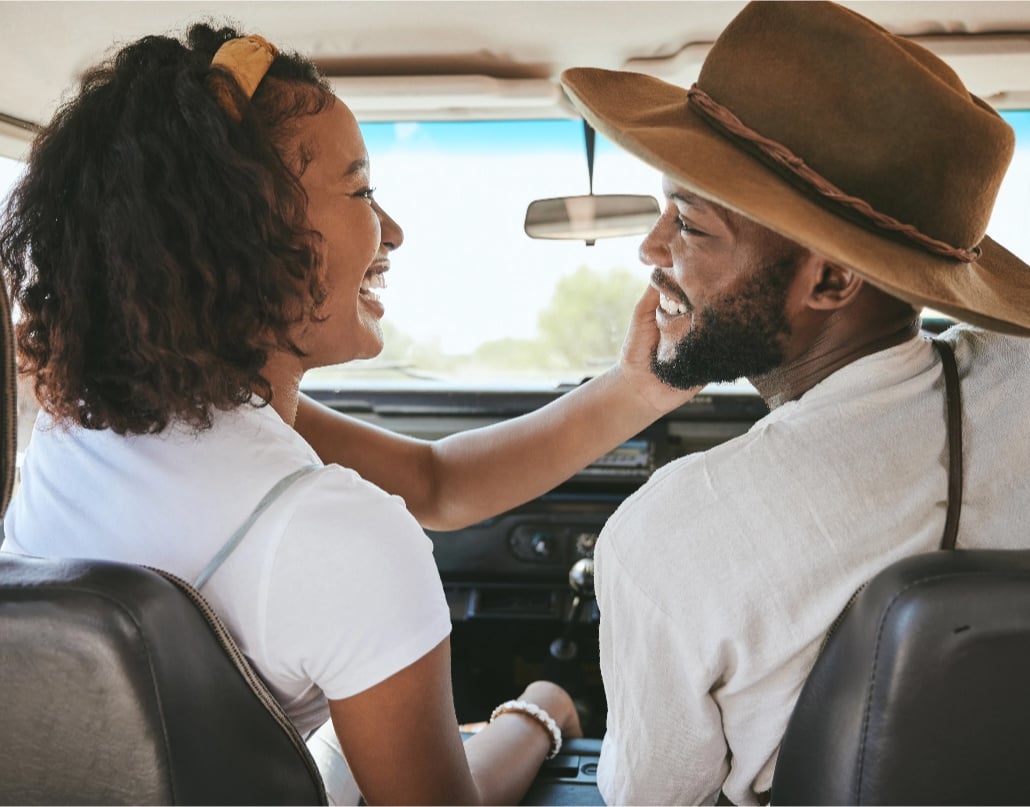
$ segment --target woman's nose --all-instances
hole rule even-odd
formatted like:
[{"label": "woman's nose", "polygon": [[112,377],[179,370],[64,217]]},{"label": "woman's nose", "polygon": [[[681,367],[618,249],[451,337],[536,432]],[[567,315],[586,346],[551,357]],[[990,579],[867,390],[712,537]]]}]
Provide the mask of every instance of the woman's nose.
[{"label": "woman's nose", "polygon": [[391,217],[377,204],[375,208],[380,219],[381,233],[381,241],[388,249],[393,250],[402,245],[404,237],[403,231],[399,224]]}]

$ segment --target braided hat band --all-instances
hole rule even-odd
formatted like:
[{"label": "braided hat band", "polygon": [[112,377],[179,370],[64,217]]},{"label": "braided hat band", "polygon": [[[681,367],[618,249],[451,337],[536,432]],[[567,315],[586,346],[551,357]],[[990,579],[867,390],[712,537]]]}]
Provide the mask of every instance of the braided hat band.
[{"label": "braided hat band", "polygon": [[745,141],[784,169],[790,172],[818,193],[835,204],[848,208],[874,226],[902,237],[929,252],[965,263],[974,262],[980,258],[981,250],[977,245],[967,249],[951,245],[921,232],[915,227],[876,210],[867,201],[846,193],[815,171],[785,146],[749,128],[730,111],[715,101],[695,84],[687,92],[688,100],[708,122],[728,135]]},{"label": "braided hat band", "polygon": [[[222,44],[212,59],[211,68],[221,68],[230,74],[248,100],[253,97],[254,93],[278,54],[277,48],[258,34],[229,40]],[[216,100],[223,109],[236,122],[242,121],[242,111],[237,107],[235,98],[229,87],[222,83],[214,83],[211,88]]]}]

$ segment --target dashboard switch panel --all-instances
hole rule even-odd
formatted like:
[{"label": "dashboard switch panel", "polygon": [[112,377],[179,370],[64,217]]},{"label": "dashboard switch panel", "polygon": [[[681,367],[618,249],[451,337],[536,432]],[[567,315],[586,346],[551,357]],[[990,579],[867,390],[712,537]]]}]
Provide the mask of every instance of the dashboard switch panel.
[{"label": "dashboard switch panel", "polygon": [[520,524],[512,530],[509,539],[509,545],[514,556],[523,562],[550,563],[564,560],[569,539],[569,532],[567,528],[549,525]]}]

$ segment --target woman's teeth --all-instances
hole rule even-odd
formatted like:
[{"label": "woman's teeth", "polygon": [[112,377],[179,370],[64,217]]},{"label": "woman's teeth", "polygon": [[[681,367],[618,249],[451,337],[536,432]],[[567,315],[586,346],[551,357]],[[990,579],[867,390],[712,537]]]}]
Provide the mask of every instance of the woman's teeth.
[{"label": "woman's teeth", "polygon": [[385,273],[381,272],[371,272],[365,275],[359,288],[360,294],[370,294],[374,295],[373,289],[386,289]]},{"label": "woman's teeth", "polygon": [[663,293],[659,293],[659,305],[663,312],[670,315],[679,315],[686,314],[688,310],[687,306],[684,302],[675,301]]}]

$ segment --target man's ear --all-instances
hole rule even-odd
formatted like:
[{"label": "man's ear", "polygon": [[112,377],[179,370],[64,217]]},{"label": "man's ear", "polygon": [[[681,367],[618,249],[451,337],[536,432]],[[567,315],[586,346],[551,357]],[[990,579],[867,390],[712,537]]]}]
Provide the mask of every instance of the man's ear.
[{"label": "man's ear", "polygon": [[864,284],[864,280],[854,271],[827,261],[813,254],[812,262],[808,268],[809,286],[806,302],[809,307],[820,310],[828,310],[846,307],[854,300]]}]

